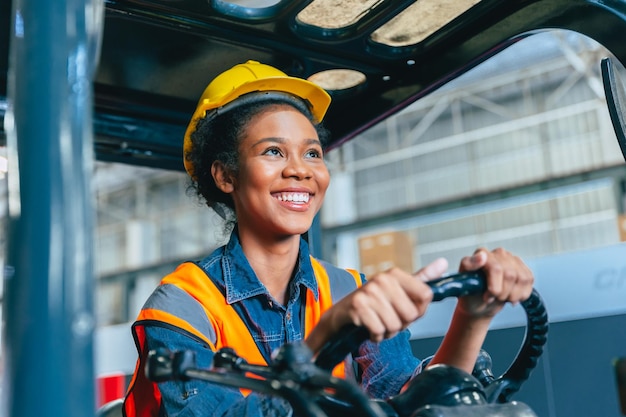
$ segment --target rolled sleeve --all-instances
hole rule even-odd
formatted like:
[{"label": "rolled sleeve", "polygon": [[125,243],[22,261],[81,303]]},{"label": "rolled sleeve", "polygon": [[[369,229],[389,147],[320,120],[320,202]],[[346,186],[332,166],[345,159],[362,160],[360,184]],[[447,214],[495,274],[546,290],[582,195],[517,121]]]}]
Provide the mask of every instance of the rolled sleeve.
[{"label": "rolled sleeve", "polygon": [[358,363],[361,374],[361,384],[366,393],[372,398],[385,399],[398,394],[405,383],[421,370],[420,360],[414,357],[409,342],[410,331],[404,330],[394,337],[378,343],[368,341],[362,344],[354,360]]}]

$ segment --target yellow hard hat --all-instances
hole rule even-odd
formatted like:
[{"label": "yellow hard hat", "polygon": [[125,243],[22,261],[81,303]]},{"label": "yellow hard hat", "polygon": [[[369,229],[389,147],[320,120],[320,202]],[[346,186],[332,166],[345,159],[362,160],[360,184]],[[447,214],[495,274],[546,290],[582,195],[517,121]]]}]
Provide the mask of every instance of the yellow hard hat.
[{"label": "yellow hard hat", "polygon": [[272,66],[250,60],[244,63],[236,65],[217,76],[205,89],[185,133],[183,148],[183,158],[186,171],[193,177],[193,167],[191,163],[185,156],[191,149],[191,135],[195,129],[196,121],[200,118],[205,117],[208,111],[217,109],[233,101],[244,94],[255,92],[275,91],[288,93],[308,101],[312,113],[317,122],[322,120],[330,104],[331,98],[325,90],[316,84],[301,78],[291,77]]}]

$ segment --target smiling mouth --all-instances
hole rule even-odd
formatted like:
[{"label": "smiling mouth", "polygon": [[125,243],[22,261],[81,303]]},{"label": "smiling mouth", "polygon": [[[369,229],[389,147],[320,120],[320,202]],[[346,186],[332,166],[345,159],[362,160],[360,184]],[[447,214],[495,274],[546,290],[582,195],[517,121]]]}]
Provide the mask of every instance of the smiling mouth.
[{"label": "smiling mouth", "polygon": [[273,196],[280,201],[298,203],[308,203],[310,198],[310,193],[292,193],[284,192],[282,193],[277,193]]}]

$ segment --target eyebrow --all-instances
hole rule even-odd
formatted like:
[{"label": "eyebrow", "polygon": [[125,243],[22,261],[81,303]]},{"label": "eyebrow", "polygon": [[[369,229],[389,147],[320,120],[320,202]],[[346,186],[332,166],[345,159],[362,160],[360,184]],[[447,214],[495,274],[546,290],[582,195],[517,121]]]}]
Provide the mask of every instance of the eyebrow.
[{"label": "eyebrow", "polygon": [[[283,144],[287,142],[288,141],[284,138],[280,137],[267,137],[269,138],[264,138],[252,144],[251,147],[253,148],[259,145],[270,142],[278,143]],[[308,145],[315,145],[322,146],[320,140],[318,139],[310,138],[305,140],[305,144]]]}]

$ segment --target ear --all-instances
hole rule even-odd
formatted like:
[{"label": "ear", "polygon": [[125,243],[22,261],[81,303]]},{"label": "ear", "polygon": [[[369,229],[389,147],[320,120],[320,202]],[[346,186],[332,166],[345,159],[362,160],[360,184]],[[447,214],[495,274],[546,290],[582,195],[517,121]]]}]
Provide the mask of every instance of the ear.
[{"label": "ear", "polygon": [[233,193],[234,189],[234,182],[231,173],[221,161],[214,161],[211,167],[211,172],[216,185],[218,189],[227,194]]}]

